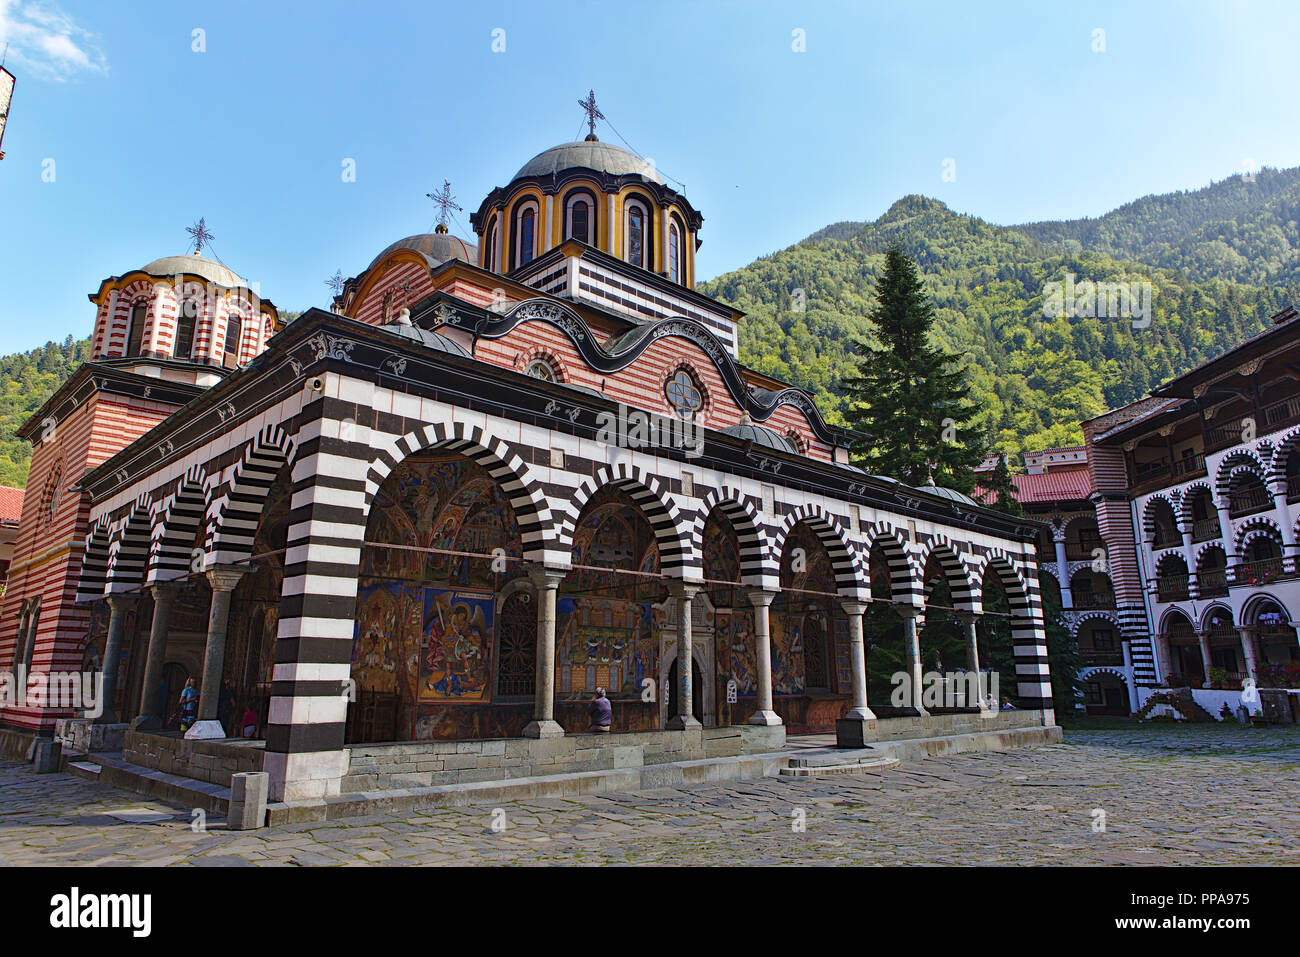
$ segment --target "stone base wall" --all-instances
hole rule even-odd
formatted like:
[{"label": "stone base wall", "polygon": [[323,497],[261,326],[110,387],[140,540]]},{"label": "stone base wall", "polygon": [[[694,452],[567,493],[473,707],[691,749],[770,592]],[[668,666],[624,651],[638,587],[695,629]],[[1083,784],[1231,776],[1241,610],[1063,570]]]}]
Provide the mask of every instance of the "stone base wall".
[{"label": "stone base wall", "polygon": [[122,754],[125,761],[138,766],[191,778],[228,788],[233,773],[263,771],[263,742],[187,740],[177,734],[163,734],[126,731]]},{"label": "stone base wall", "polygon": [[603,734],[573,734],[547,739],[514,738],[472,741],[436,741],[353,746],[348,749],[348,769],[340,785],[343,793],[492,781],[567,773],[637,768],[652,765],[780,750],[785,740],[784,727],[735,727],[682,731],[651,731]]},{"label": "stone base wall", "polygon": [[1046,722],[1043,711],[1037,710],[997,711],[986,715],[968,712],[938,715],[882,718],[872,723],[864,732],[864,738],[867,742],[917,738],[926,738],[1043,726],[1054,721]]},{"label": "stone base wall", "polygon": [[33,732],[0,727],[0,759],[28,761],[27,753],[39,736]]}]

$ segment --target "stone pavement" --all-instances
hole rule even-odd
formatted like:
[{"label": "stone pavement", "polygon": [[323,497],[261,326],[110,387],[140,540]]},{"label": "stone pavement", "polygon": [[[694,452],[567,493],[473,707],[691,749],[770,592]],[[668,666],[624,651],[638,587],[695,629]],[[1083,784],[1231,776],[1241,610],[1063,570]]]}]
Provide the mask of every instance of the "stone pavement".
[{"label": "stone pavement", "polygon": [[233,833],[215,816],[203,831],[191,828],[192,812],[61,774],[38,776],[20,762],[0,762],[0,864],[372,865],[376,864],[1272,864],[1300,862],[1300,729],[1115,724],[1088,730],[1067,730],[1063,745],[1000,753],[972,753],[918,762],[878,774],[820,779],[766,779],[718,785],[456,808],[442,808]]}]

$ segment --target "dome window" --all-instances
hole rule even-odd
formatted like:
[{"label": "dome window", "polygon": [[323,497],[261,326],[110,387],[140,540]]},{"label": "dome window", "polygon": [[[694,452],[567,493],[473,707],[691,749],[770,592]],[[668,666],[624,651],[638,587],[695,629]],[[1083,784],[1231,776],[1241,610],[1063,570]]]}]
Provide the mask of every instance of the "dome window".
[{"label": "dome window", "polygon": [[672,282],[679,284],[682,280],[682,274],[680,258],[681,245],[679,227],[675,221],[670,225],[669,234],[669,277]]},{"label": "dome window", "polygon": [[190,360],[198,313],[198,303],[192,299],[184,299],[179,305],[173,349],[174,358],[185,360]]},{"label": "dome window", "polygon": [[542,359],[535,359],[528,363],[525,369],[525,373],[529,376],[550,382],[558,381],[554,368],[546,361]]},{"label": "dome window", "polygon": [[627,225],[627,260],[630,264],[643,268],[649,268],[648,262],[649,258],[645,242],[647,233],[650,227],[650,218],[645,208],[641,203],[634,201],[628,204]]},{"label": "dome window", "polygon": [[142,300],[133,306],[130,313],[128,335],[123,356],[138,356],[141,352],[143,334],[148,312],[148,304]]},{"label": "dome window", "polygon": [[537,207],[534,202],[530,201],[521,207],[516,214],[515,237],[515,267],[522,266],[531,262],[535,257],[535,248]]},{"label": "dome window", "polygon": [[497,231],[497,220],[493,218],[485,235],[482,257],[483,267],[490,271],[496,271],[498,267],[496,259]]},{"label": "dome window", "polygon": [[703,406],[703,396],[689,372],[680,368],[666,383],[665,394],[670,405],[680,418],[690,421]]},{"label": "dome window", "polygon": [[586,191],[571,193],[565,204],[566,219],[565,238],[577,240],[595,246],[594,198]]},{"label": "dome window", "polygon": [[242,329],[242,323],[239,317],[235,315],[231,315],[228,320],[224,346],[223,365],[227,368],[236,368],[239,364],[239,352]]}]

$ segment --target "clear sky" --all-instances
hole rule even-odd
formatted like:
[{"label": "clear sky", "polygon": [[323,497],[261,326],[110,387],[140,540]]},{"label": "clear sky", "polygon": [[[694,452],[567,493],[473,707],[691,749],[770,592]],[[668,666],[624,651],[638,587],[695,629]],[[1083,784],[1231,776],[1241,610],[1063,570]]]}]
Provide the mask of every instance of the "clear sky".
[{"label": "clear sky", "polygon": [[[0,32],[17,85],[0,166],[0,354],[91,331],[94,313],[86,297],[106,277],[187,249],[186,227],[205,216],[216,254],[283,309],[327,305],[334,270],[355,276],[390,241],[430,229],[436,217],[425,195],[448,178],[464,210],[453,231],[469,239],[468,213],[536,152],[576,137],[583,119],[576,101],[594,87],[600,108],[630,145],[679,182],[705,218],[700,277],[714,276],[795,242],[830,222],[876,218],[899,196],[919,191],[998,224],[1097,215],[1144,194],[1197,188],[1255,165],[1300,166],[1300,100],[1295,70],[1300,3],[1061,3],[599,2],[327,2],[0,0]],[[341,176],[346,159],[355,160],[355,183]],[[621,142],[606,124],[600,138]]]}]

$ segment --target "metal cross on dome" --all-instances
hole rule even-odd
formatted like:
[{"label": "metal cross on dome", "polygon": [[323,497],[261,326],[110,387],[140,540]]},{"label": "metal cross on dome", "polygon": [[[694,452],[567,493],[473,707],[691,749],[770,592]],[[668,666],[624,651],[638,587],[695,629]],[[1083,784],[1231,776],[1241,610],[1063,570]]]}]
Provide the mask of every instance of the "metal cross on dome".
[{"label": "metal cross on dome", "polygon": [[596,121],[605,119],[604,115],[597,108],[594,90],[589,90],[589,94],[585,100],[579,100],[578,102],[587,115],[587,120],[589,127],[589,137],[594,138],[594,127]]},{"label": "metal cross on dome", "polygon": [[196,246],[194,255],[199,255],[204,245],[209,244],[216,237],[207,230],[204,218],[201,218],[194,226],[186,228],[186,232],[191,236]]},{"label": "metal cross on dome", "polygon": [[346,284],[346,279],[341,275],[341,270],[337,270],[333,276],[326,280],[326,285],[330,287],[336,296],[341,294]]},{"label": "metal cross on dome", "polygon": [[448,219],[452,211],[459,212],[463,211],[462,207],[456,204],[455,198],[450,189],[450,183],[445,178],[443,188],[427,195],[439,209],[438,223],[446,229]]}]

